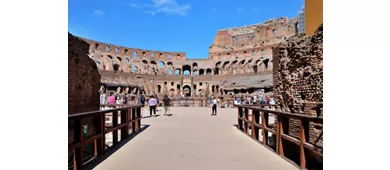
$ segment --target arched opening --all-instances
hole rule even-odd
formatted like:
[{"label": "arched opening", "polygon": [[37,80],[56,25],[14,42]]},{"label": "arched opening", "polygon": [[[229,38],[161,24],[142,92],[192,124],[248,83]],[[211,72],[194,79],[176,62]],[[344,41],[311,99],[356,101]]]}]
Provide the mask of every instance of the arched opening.
[{"label": "arched opening", "polygon": [[113,66],[114,72],[117,72],[119,69],[119,65],[118,64],[114,64]]},{"label": "arched opening", "polygon": [[166,67],[165,66],[165,63],[162,61],[159,62],[159,67],[162,68]]},{"label": "arched opening", "polygon": [[181,69],[179,68],[178,67],[175,71],[175,75],[180,75],[181,73]]},{"label": "arched opening", "polygon": [[200,69],[199,71],[199,75],[204,75],[204,71],[205,73],[204,69]]},{"label": "arched opening", "polygon": [[194,75],[199,75],[199,74],[198,70],[194,70],[193,76]]},{"label": "arched opening", "polygon": [[168,75],[172,75],[173,73],[172,69],[168,69]]},{"label": "arched opening", "polygon": [[243,60],[239,63],[243,65],[245,62],[245,60]]},{"label": "arched opening", "polygon": [[145,57],[146,53],[145,51],[142,51],[142,57]]},{"label": "arched opening", "polygon": [[234,94],[238,94],[239,92],[239,90],[235,89],[233,90]]},{"label": "arched opening", "polygon": [[129,58],[125,58],[125,60],[128,64],[130,62]]},{"label": "arched opening", "polygon": [[113,58],[111,55],[107,55],[109,59],[110,57],[111,61]]},{"label": "arched opening", "polygon": [[151,57],[155,58],[154,57],[154,52],[151,52]]},{"label": "arched opening", "polygon": [[258,70],[258,65],[254,65],[253,68],[254,73],[257,74]]},{"label": "arched opening", "polygon": [[217,75],[219,75],[219,68],[217,66],[214,70],[214,74]]},{"label": "arched opening", "polygon": [[187,65],[185,65],[182,67],[183,73],[183,74],[187,76],[191,74],[191,66]]},{"label": "arched opening", "polygon": [[211,87],[212,91],[213,94],[215,91],[215,85],[212,85],[212,89]]},{"label": "arched opening", "polygon": [[183,94],[187,97],[191,97],[191,87],[189,85],[185,85],[184,87],[183,85]]},{"label": "arched opening", "polygon": [[212,75],[212,71],[209,67],[206,71],[206,75]]},{"label": "arched opening", "polygon": [[168,67],[171,66],[173,66],[173,63],[171,62],[167,62]]},{"label": "arched opening", "polygon": [[218,68],[220,67],[221,63],[221,61],[220,61],[216,63],[215,67]]},{"label": "arched opening", "polygon": [[134,51],[133,54],[133,58],[136,58],[137,54],[138,53]]},{"label": "arched opening", "polygon": [[245,89],[241,89],[240,92],[241,93],[245,94],[247,91]]},{"label": "arched opening", "polygon": [[143,60],[141,61],[145,64],[148,64],[147,60]]},{"label": "arched opening", "polygon": [[222,68],[226,68],[229,63],[229,61],[225,61],[223,65],[222,64]]},{"label": "arched opening", "polygon": [[132,73],[136,73],[138,71],[138,67],[137,66],[133,66],[132,69]]},{"label": "arched opening", "polygon": [[265,59],[264,61],[263,59],[263,62],[265,66],[266,69],[268,69],[268,65],[269,59]]},{"label": "arched opening", "polygon": [[234,60],[232,63],[232,65],[234,65],[238,63],[238,60]]},{"label": "arched opening", "polygon": [[101,64],[100,63],[99,61],[96,61],[96,65],[97,67]]},{"label": "arched opening", "polygon": [[168,59],[171,59],[171,54],[168,54]]},{"label": "arched opening", "polygon": [[161,93],[161,85],[157,85],[158,91],[158,93]]},{"label": "arched opening", "polygon": [[172,88],[170,90],[170,94],[171,96],[174,95],[175,90]]},{"label": "arched opening", "polygon": [[220,91],[219,90],[219,85],[216,85],[216,92]]},{"label": "arched opening", "polygon": [[122,61],[121,57],[117,57],[117,59],[121,62]]},{"label": "arched opening", "polygon": [[197,69],[198,65],[196,62],[194,63],[193,64],[193,69]]},{"label": "arched opening", "polygon": [[151,64],[156,65],[157,64],[156,61],[152,60],[154,61],[151,61]]}]

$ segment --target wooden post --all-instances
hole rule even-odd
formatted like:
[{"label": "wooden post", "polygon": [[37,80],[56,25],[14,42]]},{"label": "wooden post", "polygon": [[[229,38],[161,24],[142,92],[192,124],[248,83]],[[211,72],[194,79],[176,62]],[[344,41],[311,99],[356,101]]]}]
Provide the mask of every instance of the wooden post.
[{"label": "wooden post", "polygon": [[257,141],[259,138],[259,128],[255,126],[256,125],[254,124],[259,122],[259,111],[254,111],[253,109],[252,114],[252,138],[256,139]]},{"label": "wooden post", "polygon": [[279,115],[278,114],[277,121],[277,153],[278,151],[279,155],[284,156],[284,151],[283,147],[282,138],[281,136],[284,134],[283,129],[283,117]]},{"label": "wooden post", "polygon": [[[75,143],[83,143],[83,127],[82,129],[83,123],[83,118],[75,120],[74,121],[74,138]],[[81,169],[83,165],[83,155],[84,145],[81,145],[81,146],[75,149],[75,153],[74,158],[75,165],[74,165],[77,169]]]},{"label": "wooden post", "polygon": [[[116,128],[118,125],[118,111],[114,111],[112,115],[113,117],[112,116],[113,124],[113,128]],[[113,145],[116,145],[118,142],[118,131],[117,129],[112,131],[113,137]]]},{"label": "wooden post", "polygon": [[[136,108],[132,108],[131,111],[131,120],[130,118],[131,121],[135,119],[135,116]],[[131,125],[132,123],[132,132],[133,134],[136,130],[136,122],[132,122]]]},{"label": "wooden post", "polygon": [[239,119],[244,117],[242,117],[242,113],[243,109],[239,107],[237,107],[238,109],[238,129],[242,131],[243,131],[242,124],[242,120]]},{"label": "wooden post", "polygon": [[244,123],[243,121],[244,125],[244,131],[247,135],[248,128],[248,125],[246,121],[247,119],[248,121],[248,110],[246,107],[244,110]]},{"label": "wooden post", "polygon": [[301,169],[306,169],[306,162],[305,151],[304,144],[306,141],[305,133],[304,122],[305,121],[301,120],[300,129],[300,165]]},{"label": "wooden post", "polygon": [[128,110],[122,110],[121,113],[121,124],[125,123],[126,125],[122,128],[121,129],[121,140],[129,135],[128,130],[129,132],[128,125],[128,113],[130,109],[126,109]]},{"label": "wooden post", "polygon": [[263,131],[262,129],[263,140],[263,144],[267,146],[268,146],[268,130],[267,132],[265,128],[268,126],[268,113],[267,113],[263,111],[262,114],[262,123]]}]

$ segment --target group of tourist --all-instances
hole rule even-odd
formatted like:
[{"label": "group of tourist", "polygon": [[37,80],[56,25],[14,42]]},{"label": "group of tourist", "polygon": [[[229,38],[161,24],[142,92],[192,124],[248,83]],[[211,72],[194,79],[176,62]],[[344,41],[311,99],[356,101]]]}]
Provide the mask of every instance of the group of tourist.
[{"label": "group of tourist", "polygon": [[260,92],[254,95],[250,96],[250,95],[238,97],[235,97],[234,102],[234,104],[269,104],[274,105],[275,103],[274,99],[269,97],[270,96],[265,95],[264,90],[261,90]]},{"label": "group of tourist", "polygon": [[110,93],[101,93],[100,96],[100,104],[104,105],[105,104],[128,104],[128,100],[130,96],[129,95],[121,94],[116,94],[112,92]]}]

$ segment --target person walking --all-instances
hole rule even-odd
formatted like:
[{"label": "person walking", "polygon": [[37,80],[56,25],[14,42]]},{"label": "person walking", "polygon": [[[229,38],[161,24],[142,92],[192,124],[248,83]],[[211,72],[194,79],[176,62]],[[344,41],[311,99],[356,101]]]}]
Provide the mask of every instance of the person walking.
[{"label": "person walking", "polygon": [[212,115],[217,115],[217,106],[218,102],[216,98],[214,97],[213,96],[212,103],[212,114],[210,115],[214,116]]},{"label": "person walking", "polygon": [[148,102],[150,111],[150,116],[152,116],[152,111],[153,112],[155,113],[153,115],[156,116],[156,109],[157,101],[154,97],[153,95],[149,98]]},{"label": "person walking", "polygon": [[164,115],[168,114],[167,113],[168,110],[169,112],[170,106],[170,100],[166,94],[163,99],[164,109]]}]

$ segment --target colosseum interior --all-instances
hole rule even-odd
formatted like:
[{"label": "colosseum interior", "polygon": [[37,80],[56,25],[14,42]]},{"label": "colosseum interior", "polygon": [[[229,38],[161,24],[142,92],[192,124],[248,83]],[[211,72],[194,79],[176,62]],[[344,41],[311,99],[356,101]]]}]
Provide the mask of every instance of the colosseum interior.
[{"label": "colosseum interior", "polygon": [[209,53],[207,59],[186,59],[186,52],[173,52],[139,49],[114,45],[78,37],[89,43],[89,57],[94,60],[99,70],[101,77],[102,89],[107,92],[110,91],[135,95],[141,93],[162,95],[196,97],[205,97],[213,95],[223,98],[233,97],[235,95],[250,94],[260,89],[264,89],[266,93],[272,93],[273,83],[273,48],[290,37],[297,35],[297,18],[288,19],[287,16],[275,19],[271,19],[265,22],[256,24],[239,27],[218,30],[212,43],[209,47]]}]

